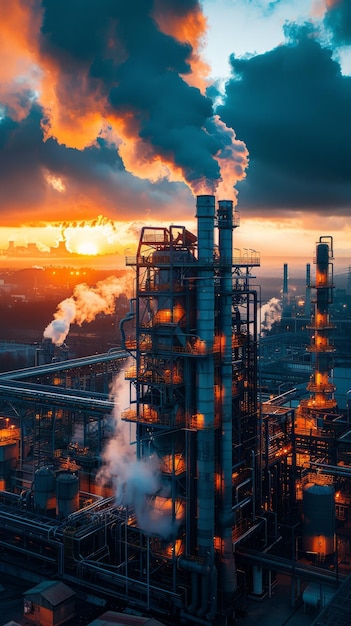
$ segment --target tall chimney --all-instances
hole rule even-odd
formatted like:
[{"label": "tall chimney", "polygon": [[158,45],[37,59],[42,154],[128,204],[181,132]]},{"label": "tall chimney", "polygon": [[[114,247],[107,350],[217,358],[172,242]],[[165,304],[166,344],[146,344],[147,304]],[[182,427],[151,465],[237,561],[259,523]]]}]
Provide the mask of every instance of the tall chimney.
[{"label": "tall chimney", "polygon": [[215,197],[210,195],[202,195],[197,197],[198,243],[198,259],[199,269],[197,277],[197,333],[204,346],[205,354],[197,359],[197,395],[196,402],[199,428],[197,435],[197,478],[198,490],[197,513],[197,534],[199,555],[212,563],[214,555],[213,535],[214,531],[214,387],[214,365],[213,348],[215,327],[214,320],[214,240]]}]

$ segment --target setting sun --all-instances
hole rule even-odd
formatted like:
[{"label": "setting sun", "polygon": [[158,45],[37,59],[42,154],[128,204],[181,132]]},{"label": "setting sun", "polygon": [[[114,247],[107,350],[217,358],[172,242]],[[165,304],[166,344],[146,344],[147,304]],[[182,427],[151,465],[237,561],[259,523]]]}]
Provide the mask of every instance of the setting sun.
[{"label": "setting sun", "polygon": [[79,244],[79,245],[77,249],[77,254],[88,255],[93,256],[98,254],[98,249],[97,244],[91,241],[86,241]]}]

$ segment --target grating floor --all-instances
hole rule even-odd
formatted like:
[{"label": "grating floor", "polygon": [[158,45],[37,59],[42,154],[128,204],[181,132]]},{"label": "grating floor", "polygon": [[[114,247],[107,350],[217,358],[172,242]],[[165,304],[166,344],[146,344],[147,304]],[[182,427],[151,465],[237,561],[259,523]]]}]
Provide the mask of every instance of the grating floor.
[{"label": "grating floor", "polygon": [[319,614],[311,626],[350,626],[351,622],[351,574],[337,591],[330,602]]}]

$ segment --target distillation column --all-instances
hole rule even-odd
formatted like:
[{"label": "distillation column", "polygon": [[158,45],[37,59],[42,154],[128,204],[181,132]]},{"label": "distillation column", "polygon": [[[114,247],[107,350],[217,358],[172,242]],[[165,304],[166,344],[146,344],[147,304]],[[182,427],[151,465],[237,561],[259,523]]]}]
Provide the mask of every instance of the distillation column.
[{"label": "distillation column", "polygon": [[[335,390],[335,386],[331,383],[329,379],[332,368],[332,354],[336,351],[330,340],[330,331],[335,327],[330,323],[329,310],[329,306],[332,301],[332,294],[333,284],[331,272],[332,266],[329,259],[332,258],[332,243],[329,244],[324,241],[325,237],[321,237],[316,247],[316,279],[315,288],[316,292],[314,310],[310,327],[314,333],[311,342],[310,349],[314,358],[314,372],[311,380],[307,387],[311,394],[307,404],[308,408],[318,411],[334,410],[336,406],[336,402],[332,395]],[[332,237],[327,238],[332,242]]]}]

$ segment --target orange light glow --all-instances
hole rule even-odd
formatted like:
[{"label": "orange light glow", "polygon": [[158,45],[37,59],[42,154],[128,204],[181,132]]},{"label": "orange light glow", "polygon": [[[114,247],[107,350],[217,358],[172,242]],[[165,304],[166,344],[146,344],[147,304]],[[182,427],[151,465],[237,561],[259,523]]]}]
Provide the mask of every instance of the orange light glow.
[{"label": "orange light glow", "polygon": [[224,336],[215,336],[214,339],[214,352],[224,351],[226,342],[226,337]]},{"label": "orange light glow", "polygon": [[221,537],[215,536],[214,539],[214,549],[218,551],[221,551],[222,545],[222,541]]},{"label": "orange light glow", "polygon": [[195,343],[195,344],[194,348],[197,353],[201,354],[205,354],[206,352],[206,343],[205,341],[198,338]]},{"label": "orange light glow", "polygon": [[165,455],[162,459],[162,471],[166,473],[172,473],[173,463],[174,461],[174,469],[176,474],[179,474],[185,472],[185,461],[183,455],[178,453],[173,456],[171,455]]},{"label": "orange light glow", "polygon": [[214,396],[216,400],[219,400],[222,396],[222,391],[220,386],[219,385],[215,385],[214,388]]},{"label": "orange light glow", "polygon": [[155,318],[155,323],[162,323],[166,324],[169,323],[179,323],[185,314],[184,308],[180,305],[175,305],[173,310],[169,309],[161,309],[156,313]]},{"label": "orange light glow", "polygon": [[335,538],[336,537],[332,536],[319,535],[308,538],[308,540],[305,539],[308,550],[316,554],[330,554],[334,551],[335,547]]},{"label": "orange light glow", "polygon": [[205,419],[203,414],[198,413],[198,414],[193,415],[191,419],[191,428],[198,429],[203,429],[204,427]]},{"label": "orange light glow", "polygon": [[160,496],[156,496],[153,501],[154,510],[160,514],[168,514],[172,512],[173,508],[173,503],[175,507],[175,518],[179,521],[183,519],[184,514],[185,510],[184,504],[180,499],[176,500],[174,504],[172,499]]},{"label": "orange light glow", "polygon": [[218,492],[221,488],[221,475],[220,473],[216,473],[215,476],[215,487]]},{"label": "orange light glow", "polygon": [[174,556],[180,556],[184,551],[184,546],[182,540],[178,539],[177,539],[174,544],[175,545],[171,544],[166,548],[166,556],[170,558]]}]

